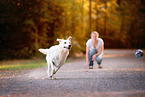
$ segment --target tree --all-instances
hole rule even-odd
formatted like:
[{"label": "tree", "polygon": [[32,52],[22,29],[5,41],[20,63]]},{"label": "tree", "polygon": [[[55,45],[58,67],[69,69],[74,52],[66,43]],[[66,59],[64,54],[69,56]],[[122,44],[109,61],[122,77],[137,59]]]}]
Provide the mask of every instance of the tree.
[{"label": "tree", "polygon": [[[92,30],[92,0],[89,0],[89,33],[91,33]],[[90,35],[90,34],[89,35]]]},{"label": "tree", "polygon": [[60,26],[59,23],[61,22],[60,17],[58,17],[62,12],[61,7],[56,4],[58,3],[53,2],[50,0],[42,0],[44,1],[38,0],[24,0],[26,1],[18,0],[2,0],[4,1],[0,1],[1,3],[0,8],[1,12],[0,14],[1,18],[0,27],[1,31],[0,36],[0,46],[1,44],[0,51],[0,59],[8,59],[13,58],[11,59],[18,58],[29,58],[36,54],[38,47],[49,47],[53,44],[55,36],[54,35],[55,31],[57,31],[58,30]]}]

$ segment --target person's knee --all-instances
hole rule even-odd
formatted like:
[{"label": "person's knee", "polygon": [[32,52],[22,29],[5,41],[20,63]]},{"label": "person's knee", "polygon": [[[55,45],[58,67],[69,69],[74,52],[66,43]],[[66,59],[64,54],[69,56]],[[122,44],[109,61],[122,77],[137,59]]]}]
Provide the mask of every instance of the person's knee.
[{"label": "person's knee", "polygon": [[95,61],[100,62],[98,61],[102,61],[102,59],[98,57],[98,58],[95,59]]},{"label": "person's knee", "polygon": [[98,60],[95,61],[100,65],[102,61],[102,59],[100,59]]}]

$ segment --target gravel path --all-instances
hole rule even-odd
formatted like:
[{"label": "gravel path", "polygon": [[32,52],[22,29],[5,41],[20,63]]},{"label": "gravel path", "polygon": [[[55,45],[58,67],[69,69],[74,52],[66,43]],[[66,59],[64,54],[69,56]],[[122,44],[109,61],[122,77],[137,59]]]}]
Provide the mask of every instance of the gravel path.
[{"label": "gravel path", "polygon": [[134,50],[105,50],[105,55],[103,61],[103,69],[98,69],[98,67],[95,62],[95,64],[94,69],[90,70],[88,69],[84,69],[83,67],[85,63],[85,59],[84,57],[80,58],[74,58],[68,59],[70,62],[64,64],[56,74],[55,77],[58,79],[53,80],[49,80],[47,77],[47,72],[46,74],[47,67],[24,71],[16,76],[9,77],[3,78],[0,79],[0,97],[54,97],[145,97],[145,57],[140,58],[136,58],[134,55]]}]

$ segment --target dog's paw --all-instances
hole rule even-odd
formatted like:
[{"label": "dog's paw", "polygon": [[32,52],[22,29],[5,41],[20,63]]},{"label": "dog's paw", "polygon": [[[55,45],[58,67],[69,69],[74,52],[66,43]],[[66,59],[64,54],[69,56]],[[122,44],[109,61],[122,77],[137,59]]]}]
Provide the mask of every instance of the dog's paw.
[{"label": "dog's paw", "polygon": [[51,76],[49,77],[47,78],[49,79],[56,79],[56,78]]}]

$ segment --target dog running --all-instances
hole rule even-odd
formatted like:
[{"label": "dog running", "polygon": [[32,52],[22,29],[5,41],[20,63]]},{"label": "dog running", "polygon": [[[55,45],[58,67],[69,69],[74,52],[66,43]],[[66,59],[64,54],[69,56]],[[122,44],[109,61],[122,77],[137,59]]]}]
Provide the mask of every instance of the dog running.
[{"label": "dog running", "polygon": [[70,35],[67,40],[61,39],[57,39],[58,42],[59,40],[59,45],[55,45],[51,47],[48,49],[39,49],[40,52],[46,55],[46,59],[48,66],[47,75],[48,73],[48,78],[51,79],[56,79],[53,77],[54,75],[65,62],[68,55],[69,55],[69,51],[71,48],[72,47],[71,42],[72,37]]}]

